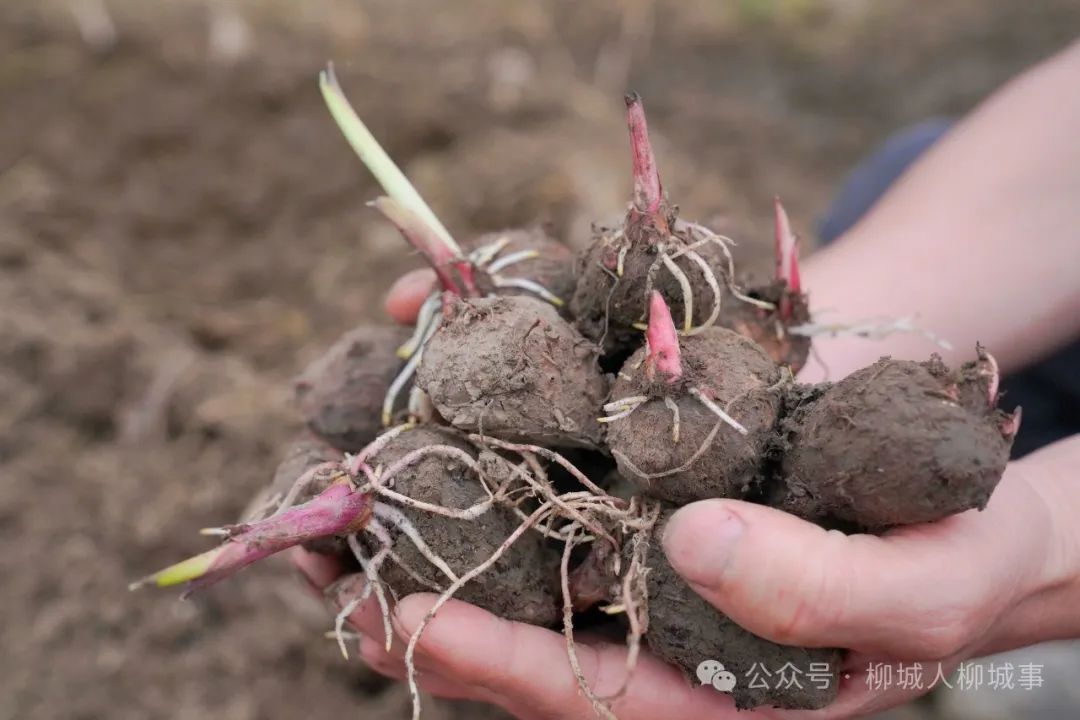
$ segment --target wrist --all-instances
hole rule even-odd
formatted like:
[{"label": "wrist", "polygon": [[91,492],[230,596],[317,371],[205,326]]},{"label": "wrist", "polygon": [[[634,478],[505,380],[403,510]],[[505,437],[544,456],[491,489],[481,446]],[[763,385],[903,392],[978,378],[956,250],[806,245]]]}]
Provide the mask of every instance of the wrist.
[{"label": "wrist", "polygon": [[976,654],[987,654],[1046,641],[1080,637],[1080,536],[1080,486],[1077,475],[1080,464],[1080,435],[1052,445],[1010,465],[1009,471],[1020,473],[1033,498],[1041,507],[1038,515],[1045,522],[1029,524],[1028,530],[1042,538],[1037,555],[1031,558],[1031,572],[1017,601],[1003,617],[991,639]]},{"label": "wrist", "polygon": [[1080,435],[1058,442],[1033,455],[1029,460],[1033,465],[1032,488],[1044,501],[1048,507],[1050,520],[1050,539],[1045,558],[1044,579],[1040,594],[1046,597],[1046,605],[1051,606],[1063,619],[1053,638],[1067,638],[1080,637],[1080,561],[1080,452]]}]

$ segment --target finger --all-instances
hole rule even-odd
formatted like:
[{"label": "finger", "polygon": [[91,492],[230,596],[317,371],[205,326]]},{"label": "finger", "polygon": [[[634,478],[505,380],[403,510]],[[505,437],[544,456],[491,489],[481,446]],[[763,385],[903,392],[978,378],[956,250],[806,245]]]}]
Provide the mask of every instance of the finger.
[{"label": "finger", "polygon": [[[536,717],[575,718],[592,716],[592,706],[582,694],[568,661],[564,636],[536,626],[504,620],[476,606],[451,599],[431,620],[417,644],[417,655],[446,678],[468,684],[506,700],[504,707],[527,709],[526,715]],[[627,692],[611,708],[621,720],[663,717],[737,717],[731,699],[710,687],[694,687],[674,668],[644,653],[640,658]],[[626,647],[611,645],[593,647],[583,644],[576,647],[582,671],[591,688],[600,697],[618,692],[626,676]],[[394,612],[395,627],[400,635],[410,637],[434,603],[435,595],[421,594],[405,597]]]},{"label": "finger", "polygon": [[396,322],[406,325],[414,324],[421,306],[425,300],[435,289],[435,273],[429,269],[419,269],[408,272],[397,279],[392,286],[385,300],[385,308],[387,312]]},{"label": "finger", "polygon": [[327,555],[307,551],[300,547],[295,547],[290,553],[290,559],[293,564],[312,587],[321,592],[341,575],[342,571],[341,564],[338,559]]},{"label": "finger", "polygon": [[[422,668],[418,664],[417,683],[422,691],[441,698],[452,699],[489,701],[485,696],[478,695],[476,691],[469,686],[449,679],[430,669]],[[386,652],[381,642],[365,636],[360,643],[360,654],[363,661],[368,667],[389,678],[400,681],[407,681],[406,667],[401,659]]]},{"label": "finger", "polygon": [[[387,624],[384,620],[383,609],[374,594],[370,594],[366,599],[354,608],[346,618],[346,623],[361,634],[374,640],[384,647],[387,642]],[[367,579],[363,573],[353,573],[342,577],[326,589],[324,594],[337,613],[364,594],[367,584]],[[393,628],[390,629],[390,638],[392,645],[401,645],[400,639],[393,636]],[[402,653],[403,649],[398,649],[397,652]]]},{"label": "finger", "polygon": [[[938,679],[939,663],[897,663],[859,654],[851,654],[845,664],[846,671],[842,674],[837,698],[824,709],[812,711],[778,711],[777,716],[783,720],[844,720],[855,717],[863,717],[901,705],[927,693],[942,680]],[[939,665],[943,677],[948,677],[956,662],[944,662]],[[919,675],[911,675],[917,668]]]},{"label": "finger", "polygon": [[1046,553],[1039,528],[1047,523],[1028,483],[1006,476],[985,512],[967,512],[933,524],[903,528],[880,537],[828,531],[773,508],[736,501],[712,500],[687,505],[672,516],[664,532],[664,548],[672,564],[693,589],[741,625],[755,633],[784,644],[811,646],[837,646],[913,659],[937,659],[950,656],[986,630],[1034,582],[1033,559]]}]

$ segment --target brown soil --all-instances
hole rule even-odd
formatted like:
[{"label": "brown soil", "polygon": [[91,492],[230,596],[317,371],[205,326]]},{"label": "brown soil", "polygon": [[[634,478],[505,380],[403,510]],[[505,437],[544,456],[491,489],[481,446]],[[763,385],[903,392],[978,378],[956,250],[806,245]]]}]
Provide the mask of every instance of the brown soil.
[{"label": "brown soil", "polygon": [[[654,397],[638,407],[630,416],[609,423],[608,443],[616,457],[621,475],[634,483],[648,495],[681,505],[696,500],[719,497],[740,498],[759,488],[764,451],[772,439],[780,406],[779,370],[761,348],[748,339],[724,328],[711,328],[700,334],[679,339],[685,375],[676,387],[658,388],[645,377],[644,349],[636,351],[624,365],[612,390],[613,399],[645,394]],[[727,424],[687,390],[695,386],[747,429],[746,436]],[[679,442],[673,443],[673,413],[662,398],[667,394],[678,404],[680,420]],[[711,435],[715,435],[703,453],[699,452]]]},{"label": "brown soil", "polygon": [[512,441],[559,446],[599,447],[603,436],[603,427],[598,421],[608,386],[597,364],[597,348],[574,329],[550,303],[531,297],[511,296],[460,300],[443,308],[443,323],[426,345],[417,374],[417,385],[427,392],[439,414],[455,427]]},{"label": "brown soil", "polygon": [[[310,430],[344,452],[357,452],[374,439],[382,429],[382,407],[387,390],[404,363],[395,353],[411,334],[406,328],[362,326],[348,332],[321,356],[311,363],[298,378],[294,385],[300,414]],[[397,407],[403,407],[408,394],[407,387],[398,396]]]},{"label": "brown soil", "polygon": [[1013,443],[1001,433],[1004,414],[987,405],[987,381],[972,372],[952,373],[937,359],[920,363],[885,358],[837,382],[813,400],[801,405],[784,423],[788,447],[783,457],[781,497],[771,503],[800,516],[820,521],[838,520],[860,527],[878,529],[896,525],[930,522],[972,508],[983,508],[1000,479]]},{"label": "brown soil", "polygon": [[[479,605],[503,618],[541,625],[552,625],[557,617],[555,595],[558,556],[553,549],[546,549],[539,534],[529,533],[519,539],[490,569],[462,588],[456,598]],[[432,550],[459,576],[486,561],[522,522],[507,507],[496,507],[473,519],[466,520],[446,517],[408,508],[402,509]],[[489,497],[474,474],[460,462],[432,455],[394,477],[394,490],[413,499],[455,509],[466,509]],[[409,540],[387,525],[395,539],[394,552],[427,583],[420,583],[394,562],[386,562],[380,575],[397,598],[418,592],[431,592],[434,586],[445,589],[449,582]],[[412,451],[434,445],[450,445],[474,454],[472,447],[453,431],[422,428],[404,432],[389,442],[373,459],[385,468]],[[373,554],[380,546],[370,536],[364,535],[364,541]]]},{"label": "brown soil", "polygon": [[[641,332],[633,327],[647,319],[648,289],[655,289],[661,293],[670,308],[677,327],[683,327],[685,312],[684,296],[680,283],[669,269],[660,265],[659,245],[664,244],[669,255],[690,244],[684,232],[660,233],[650,226],[647,238],[628,220],[620,229],[600,228],[588,249],[580,253],[575,266],[576,286],[570,308],[579,330],[595,342],[602,343],[605,353],[616,354],[634,349],[642,340]],[[714,308],[715,298],[700,267],[684,255],[672,260],[691,282],[694,325],[702,323]],[[711,243],[696,250],[712,271],[719,287],[726,287],[727,259],[720,248]],[[623,253],[623,275],[617,275],[619,253]],[[647,282],[651,273],[654,282]]]},{"label": "brown soil", "polygon": [[[885,0],[866,13],[847,3],[785,3],[777,15],[739,14],[735,4],[658,2],[647,39],[609,3],[399,2],[236,0],[253,33],[252,53],[232,65],[207,53],[209,5],[110,0],[120,39],[111,51],[94,50],[77,37],[66,0],[0,3],[0,205],[0,539],[5,652],[0,660],[1,718],[400,718],[409,712],[407,692],[342,658],[323,634],[331,619],[281,562],[263,564],[182,604],[171,593],[128,595],[128,581],[209,546],[194,529],[233,521],[270,477],[301,422],[290,401],[290,380],[347,328],[379,318],[380,296],[398,271],[420,264],[402,253],[402,240],[363,204],[376,190],[328,121],[313,74],[329,57],[374,132],[403,164],[449,227],[460,237],[548,220],[555,235],[581,245],[592,220],[618,215],[630,193],[621,97],[629,83],[645,96],[667,187],[684,212],[740,239],[739,258],[764,271],[770,267],[771,197],[779,193],[804,238],[840,174],[866,149],[905,122],[965,109],[1013,73],[1064,44],[1080,19],[1075,1],[952,0],[911,14],[908,2]],[[427,702],[427,718],[484,717],[479,707]]]}]

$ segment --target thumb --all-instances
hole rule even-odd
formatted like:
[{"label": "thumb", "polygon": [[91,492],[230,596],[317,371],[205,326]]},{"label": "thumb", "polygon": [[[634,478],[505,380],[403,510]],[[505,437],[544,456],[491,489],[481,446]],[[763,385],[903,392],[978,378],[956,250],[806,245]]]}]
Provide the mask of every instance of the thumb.
[{"label": "thumb", "polygon": [[415,324],[421,307],[428,296],[436,290],[435,275],[432,270],[425,268],[411,271],[403,275],[396,280],[389,291],[385,303],[385,309],[392,318],[400,324],[409,325]]},{"label": "thumb", "polygon": [[1031,551],[985,513],[968,513],[931,525],[906,528],[882,537],[831,532],[776,509],[734,500],[707,500],[683,507],[670,518],[664,530],[663,546],[672,565],[697,593],[748,630],[778,643],[813,647],[836,646],[914,658],[944,658],[954,653],[989,625],[1010,601],[1010,589],[1018,585],[1017,568],[1025,567],[1024,554]]}]

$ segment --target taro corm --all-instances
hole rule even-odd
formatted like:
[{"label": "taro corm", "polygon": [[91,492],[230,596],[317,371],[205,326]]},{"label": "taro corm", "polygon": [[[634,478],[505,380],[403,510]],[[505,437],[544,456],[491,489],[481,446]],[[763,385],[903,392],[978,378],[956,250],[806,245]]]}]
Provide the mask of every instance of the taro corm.
[{"label": "taro corm", "polygon": [[627,96],[634,192],[622,226],[599,230],[579,255],[536,229],[510,229],[457,243],[374,139],[347,102],[330,69],[320,78],[324,97],[342,132],[387,193],[372,203],[432,265],[439,280],[410,332],[375,326],[354,329],[300,375],[297,399],[306,429],[285,456],[266,498],[243,521],[203,531],[223,539],[219,546],[134,584],[202,588],[295,544],[339,557],[351,570],[326,591],[340,609],[331,634],[346,652],[345,618],[363,601],[378,604],[390,644],[389,613],[397,599],[419,590],[438,593],[439,599],[404,648],[415,718],[421,711],[413,658],[418,639],[433,615],[454,595],[506,618],[563,630],[569,663],[599,717],[612,717],[611,701],[592,692],[578,662],[573,630],[594,606],[622,622],[627,639],[627,684],[643,647],[684,671],[689,683],[703,660],[718,661],[744,680],[755,662],[817,672],[817,683],[763,688],[739,681],[731,691],[738,707],[822,708],[835,697],[843,650],[788,647],[759,638],[713,609],[674,572],[659,547],[664,524],[680,505],[706,498],[736,498],[768,504],[828,527],[871,533],[985,506],[1002,474],[1021,417],[998,411],[998,371],[992,355],[979,346],[975,360],[954,372],[934,356],[923,363],[884,359],[835,383],[811,386],[795,383],[794,374],[808,356],[812,322],[799,274],[797,241],[779,201],[773,207],[777,272],[766,285],[737,279],[727,239],[678,217],[661,186],[639,97]]}]

